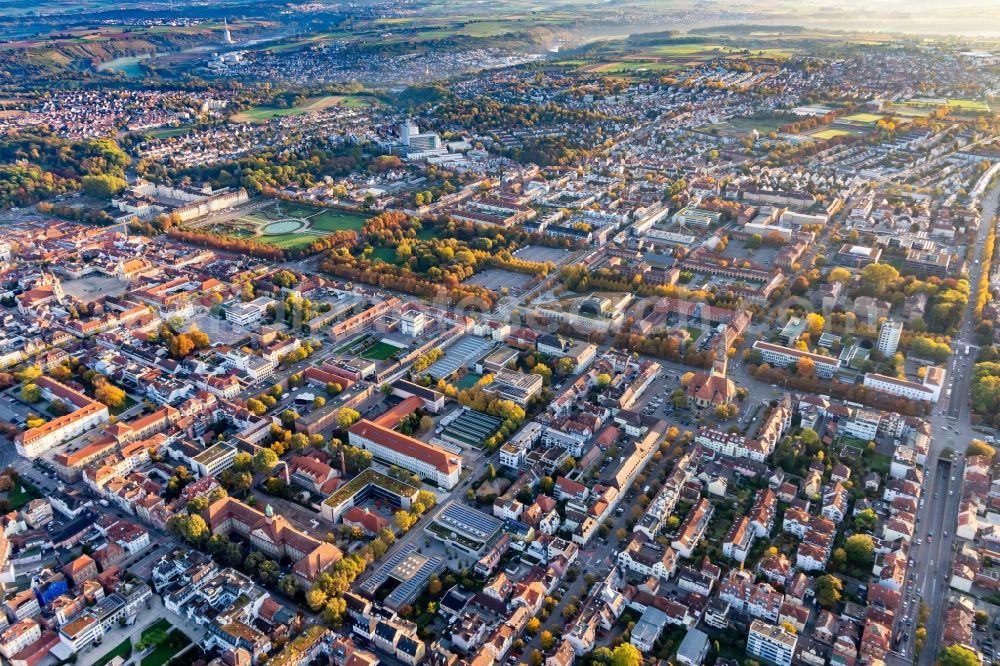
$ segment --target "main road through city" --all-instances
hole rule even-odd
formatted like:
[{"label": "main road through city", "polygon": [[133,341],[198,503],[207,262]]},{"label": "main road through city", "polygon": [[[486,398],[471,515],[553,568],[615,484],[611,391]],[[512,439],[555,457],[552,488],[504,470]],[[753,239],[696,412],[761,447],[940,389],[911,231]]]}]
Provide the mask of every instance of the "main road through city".
[{"label": "main road through city", "polygon": [[939,650],[944,629],[944,615],[947,609],[954,532],[961,498],[965,448],[975,435],[970,426],[970,386],[977,351],[973,331],[975,325],[973,311],[983,267],[982,248],[1000,200],[1000,186],[992,189],[983,201],[982,223],[975,244],[968,253],[971,293],[961,332],[954,336],[952,361],[947,366],[951,396],[942,398],[929,418],[933,428],[930,447],[925,465],[925,476],[916,531],[909,555],[914,562],[904,588],[904,607],[897,614],[893,646],[899,645],[887,661],[892,666],[915,663],[913,659],[920,602],[928,607],[925,642],[917,663],[922,666],[933,664]]}]

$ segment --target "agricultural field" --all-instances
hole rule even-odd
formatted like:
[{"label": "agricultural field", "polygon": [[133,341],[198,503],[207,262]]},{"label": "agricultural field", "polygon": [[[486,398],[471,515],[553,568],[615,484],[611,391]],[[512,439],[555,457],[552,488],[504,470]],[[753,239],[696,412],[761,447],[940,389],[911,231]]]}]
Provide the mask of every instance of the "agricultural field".
[{"label": "agricultural field", "polygon": [[619,61],[621,62],[603,63],[598,63],[584,67],[584,71],[596,73],[630,73],[646,71],[656,72],[667,71],[677,71],[683,68],[683,65],[657,62],[637,61]]},{"label": "agricultural field", "polygon": [[359,108],[369,106],[370,102],[367,98],[353,95],[329,95],[311,98],[304,104],[287,108],[282,108],[263,106],[255,107],[231,116],[231,121],[240,122],[255,123],[264,122],[276,117],[296,116],[321,110],[335,106],[343,106],[347,108]]},{"label": "agricultural field", "polygon": [[962,111],[968,111],[980,113],[989,113],[992,109],[986,102],[977,100],[949,99],[948,104],[949,107],[956,108]]},{"label": "agricultural field", "polygon": [[185,127],[170,127],[143,133],[153,138],[159,139],[180,136],[191,131],[193,128],[189,126]]},{"label": "agricultural field", "polygon": [[898,109],[909,109],[924,110],[929,113],[940,107],[945,106],[950,107],[953,111],[973,113],[988,113],[993,111],[987,102],[980,100],[956,99],[933,99],[915,98],[893,105],[894,111]]},{"label": "agricultural field", "polygon": [[583,72],[612,76],[617,75],[627,76],[649,72],[675,72],[713,60],[722,58],[730,59],[781,58],[790,57],[796,50],[788,48],[772,48],[754,49],[712,42],[694,41],[662,44],[632,44],[610,43],[590,59],[568,57],[555,63],[566,66],[576,66]]},{"label": "agricultural field", "polygon": [[640,54],[644,56],[654,56],[663,58],[708,60],[713,58],[732,57],[759,58],[763,57],[776,58],[787,58],[794,54],[797,50],[789,48],[753,48],[736,45],[729,45],[705,43],[678,43],[676,44],[667,44],[641,49]]},{"label": "agricultural field", "polygon": [[259,242],[286,249],[305,248],[317,238],[336,231],[351,230],[360,232],[368,216],[351,212],[278,201],[255,202],[245,207],[245,213],[230,221],[212,223],[199,229],[222,236]]},{"label": "agricultural field", "polygon": [[682,44],[666,44],[646,49],[643,52],[648,55],[652,55],[674,57],[684,57],[698,55],[712,54],[713,56],[722,55],[728,50],[733,48],[717,44],[699,43]]}]

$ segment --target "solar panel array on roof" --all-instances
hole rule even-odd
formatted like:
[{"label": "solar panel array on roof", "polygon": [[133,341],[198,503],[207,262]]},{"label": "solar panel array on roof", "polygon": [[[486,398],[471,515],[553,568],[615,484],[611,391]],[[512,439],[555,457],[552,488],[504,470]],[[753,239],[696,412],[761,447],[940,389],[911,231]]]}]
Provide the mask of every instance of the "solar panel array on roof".
[{"label": "solar panel array on roof", "polygon": [[451,501],[434,520],[445,526],[458,532],[480,540],[485,541],[491,537],[503,526],[499,519],[457,502]]},{"label": "solar panel array on roof", "polygon": [[413,602],[427,586],[431,577],[441,573],[446,568],[446,561],[441,556],[434,556],[425,559],[421,566],[406,580],[401,582],[399,586],[390,593],[385,602],[386,607],[396,610]]},{"label": "solar panel array on roof", "polygon": [[502,419],[470,409],[465,411],[445,428],[443,435],[480,448],[487,439],[496,433],[503,423]]},{"label": "solar panel array on roof", "polygon": [[360,586],[359,590],[367,596],[373,597],[381,586],[388,580],[392,571],[407,558],[416,551],[416,546],[409,542],[387,560]]},{"label": "solar panel array on roof", "polygon": [[443,357],[430,366],[426,371],[427,374],[436,379],[448,377],[463,366],[483,356],[495,344],[490,341],[480,338],[468,336],[464,336],[448,349]]}]

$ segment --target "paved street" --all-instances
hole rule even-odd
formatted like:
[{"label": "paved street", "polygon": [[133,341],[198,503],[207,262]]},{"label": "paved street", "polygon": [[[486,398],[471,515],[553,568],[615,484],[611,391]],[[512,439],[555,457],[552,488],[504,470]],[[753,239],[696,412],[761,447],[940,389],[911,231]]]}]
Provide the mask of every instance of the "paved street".
[{"label": "paved street", "polygon": [[104,635],[100,645],[91,645],[78,654],[77,666],[90,666],[108,652],[124,641],[126,637],[130,638],[134,647],[140,640],[142,631],[162,618],[166,618],[173,627],[181,629],[194,642],[200,641],[206,633],[205,629],[196,626],[187,620],[172,613],[164,607],[161,598],[154,593],[150,598],[148,610],[137,615],[135,623],[129,626],[122,627],[115,625]]},{"label": "paved street", "polygon": [[[1000,203],[1000,186],[986,196],[983,203],[983,222],[977,237],[977,263],[972,264],[969,278],[972,290],[963,326],[953,343],[953,358],[949,366],[949,381],[953,381],[952,397],[939,403],[930,418],[934,431],[926,463],[923,493],[924,505],[919,511],[915,541],[923,544],[910,549],[916,566],[914,583],[908,582],[904,598],[907,603],[905,616],[897,620],[897,635],[903,636],[898,652],[891,655],[890,662],[896,666],[913,662],[916,620],[920,602],[925,603],[930,611],[927,623],[927,638],[917,663],[926,666],[933,663],[940,647],[944,616],[948,601],[948,585],[946,577],[950,572],[953,541],[960,499],[964,456],[956,463],[942,453],[948,448],[962,454],[970,440],[978,435],[970,428],[970,385],[976,353],[972,331],[974,327],[973,312],[982,266],[981,250],[992,218]],[[966,345],[972,347],[969,354],[964,354]]]}]

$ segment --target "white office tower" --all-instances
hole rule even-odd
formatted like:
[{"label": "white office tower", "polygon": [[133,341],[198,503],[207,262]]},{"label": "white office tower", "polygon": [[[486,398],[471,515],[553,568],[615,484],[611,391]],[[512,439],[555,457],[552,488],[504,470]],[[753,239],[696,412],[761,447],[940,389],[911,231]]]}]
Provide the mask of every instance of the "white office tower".
[{"label": "white office tower", "polygon": [[411,152],[416,152],[435,151],[441,149],[441,144],[440,137],[434,132],[410,134],[407,144]]},{"label": "white office tower", "polygon": [[416,124],[411,121],[407,121],[400,124],[400,143],[405,146],[410,146],[411,137],[415,136],[419,134],[419,130]]},{"label": "white office tower", "polygon": [[224,31],[223,35],[224,43],[228,44],[232,44],[233,40],[230,31],[228,27],[228,23],[226,18],[224,18]]},{"label": "white office tower", "polygon": [[888,318],[881,327],[877,344],[877,349],[885,359],[895,354],[903,328],[902,322],[898,322]]}]

